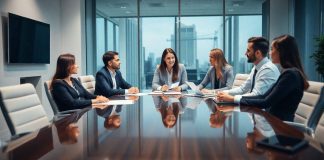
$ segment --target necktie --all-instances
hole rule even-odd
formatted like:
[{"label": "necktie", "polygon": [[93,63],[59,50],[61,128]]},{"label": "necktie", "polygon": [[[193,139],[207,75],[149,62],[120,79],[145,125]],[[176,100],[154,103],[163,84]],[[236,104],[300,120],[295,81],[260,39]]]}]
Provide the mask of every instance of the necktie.
[{"label": "necktie", "polygon": [[250,91],[251,93],[253,89],[255,84],[255,77],[257,73],[257,70],[255,68],[253,76],[251,89]]}]

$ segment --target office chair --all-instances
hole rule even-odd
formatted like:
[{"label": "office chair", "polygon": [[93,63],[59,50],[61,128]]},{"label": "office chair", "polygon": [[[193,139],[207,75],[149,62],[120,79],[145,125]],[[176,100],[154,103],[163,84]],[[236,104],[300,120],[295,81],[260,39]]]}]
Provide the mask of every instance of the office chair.
[{"label": "office chair", "polygon": [[309,82],[309,87],[308,89],[304,91],[304,95],[303,95],[302,99],[299,104],[295,114],[294,122],[305,124],[307,124],[307,122],[311,115],[313,111],[314,107],[319,99],[322,87],[324,86],[324,83],[320,82],[311,81],[307,81]]},{"label": "office chair", "polygon": [[[322,87],[319,95],[317,103],[310,109],[312,109],[310,114],[306,118],[305,123],[293,122],[285,122],[288,124],[304,132],[305,132],[313,137],[314,137],[314,131],[315,131],[320,118],[321,118],[322,115],[324,110],[324,87]],[[295,115],[298,114],[297,111]],[[304,96],[305,96],[304,94],[303,98],[304,100]],[[304,106],[303,104],[302,106]]]},{"label": "office chair", "polygon": [[88,91],[93,94],[95,90],[95,79],[93,75],[87,75],[85,76],[79,76],[78,78],[84,88]]},{"label": "office chair", "polygon": [[0,87],[0,106],[6,120],[9,128],[12,135],[18,135],[20,134],[34,131],[50,124],[49,120],[36,92],[35,88],[32,84],[26,83],[26,84],[3,87]]},{"label": "office chair", "polygon": [[324,131],[324,114],[322,114],[320,119],[318,123],[316,128],[314,137],[316,141],[318,141],[323,144],[324,144],[324,133],[323,135]]},{"label": "office chair", "polygon": [[74,113],[80,110],[81,109],[76,109],[65,111],[60,112],[54,99],[53,98],[50,87],[51,83],[50,79],[49,81],[45,81],[44,84],[45,91],[50,104],[52,108],[53,112],[55,116],[60,115],[66,115]]},{"label": "office chair", "polygon": [[250,74],[236,74],[235,77],[232,88],[235,88],[240,86],[241,85],[248,79],[249,75]]}]

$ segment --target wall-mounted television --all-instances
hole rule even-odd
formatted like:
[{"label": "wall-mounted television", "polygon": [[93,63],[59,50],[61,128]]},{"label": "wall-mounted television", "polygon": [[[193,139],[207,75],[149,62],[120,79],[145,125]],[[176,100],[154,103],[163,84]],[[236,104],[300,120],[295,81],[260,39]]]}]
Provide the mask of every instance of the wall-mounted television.
[{"label": "wall-mounted television", "polygon": [[8,19],[8,63],[21,63],[50,64],[50,25],[45,23],[34,20],[24,17],[10,13],[9,12]]}]

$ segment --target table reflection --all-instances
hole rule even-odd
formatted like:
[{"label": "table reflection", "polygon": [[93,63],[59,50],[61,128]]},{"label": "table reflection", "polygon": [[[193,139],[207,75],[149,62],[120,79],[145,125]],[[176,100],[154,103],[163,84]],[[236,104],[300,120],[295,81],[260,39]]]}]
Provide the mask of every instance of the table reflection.
[{"label": "table reflection", "polygon": [[176,124],[178,120],[179,114],[183,114],[187,103],[187,98],[180,95],[170,96],[160,95],[162,96],[151,96],[153,97],[153,101],[155,105],[157,111],[160,112],[163,125],[167,128],[173,128]]},{"label": "table reflection", "polygon": [[96,109],[96,114],[104,118],[104,127],[107,129],[115,129],[120,128],[122,122],[121,120],[120,113],[122,110],[122,105],[112,105],[114,106],[109,106],[104,109]]}]

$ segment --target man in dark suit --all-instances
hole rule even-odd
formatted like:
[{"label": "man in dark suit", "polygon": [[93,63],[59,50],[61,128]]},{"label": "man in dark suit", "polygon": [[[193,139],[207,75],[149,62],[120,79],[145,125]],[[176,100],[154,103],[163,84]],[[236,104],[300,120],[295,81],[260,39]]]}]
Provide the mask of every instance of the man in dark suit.
[{"label": "man in dark suit", "polygon": [[95,94],[98,95],[103,95],[107,97],[109,97],[115,95],[123,95],[128,93],[135,94],[133,93],[138,93],[139,91],[137,87],[133,87],[123,79],[121,72],[119,71],[121,63],[117,52],[113,51],[107,51],[103,56],[103,62],[105,66],[97,72],[96,77]]}]

